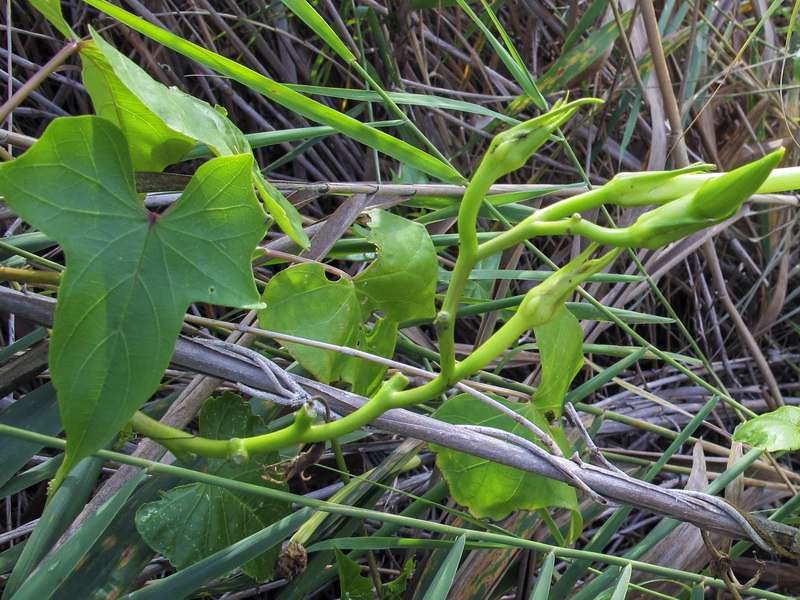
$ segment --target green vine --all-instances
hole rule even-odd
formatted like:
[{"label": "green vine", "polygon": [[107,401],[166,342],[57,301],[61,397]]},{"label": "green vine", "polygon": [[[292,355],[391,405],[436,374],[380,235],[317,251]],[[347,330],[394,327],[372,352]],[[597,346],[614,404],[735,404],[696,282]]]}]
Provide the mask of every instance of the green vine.
[{"label": "green vine", "polygon": [[[733,217],[745,200],[758,190],[781,160],[783,150],[727,174],[699,180],[685,177],[703,172],[714,165],[699,164],[677,171],[620,175],[602,187],[543,208],[504,233],[481,244],[477,235],[477,215],[491,185],[504,175],[521,167],[558,127],[568,120],[580,107],[597,101],[592,98],[555,106],[551,111],[496,136],[465,192],[458,215],[459,253],[445,298],[435,320],[440,346],[440,374],[430,382],[408,390],[408,378],[398,373],[387,380],[365,406],[337,421],[313,424],[315,413],[308,404],[296,412],[293,424],[279,431],[246,439],[214,440],[192,437],[138,413],[130,422],[135,429],[161,443],[179,457],[195,454],[241,461],[252,455],[300,444],[331,440],[365,426],[388,410],[420,404],[441,395],[456,383],[476,373],[498,357],[527,330],[549,324],[578,286],[613,262],[625,248],[656,248]],[[580,235],[593,241],[586,250],[526,294],[515,314],[476,350],[459,363],[455,356],[455,316],[475,263],[524,240],[541,235]],[[582,219],[579,213],[604,204],[615,204],[622,207],[662,204],[641,216],[634,225],[624,228],[603,227]],[[591,258],[603,244],[615,247],[598,258]]]}]

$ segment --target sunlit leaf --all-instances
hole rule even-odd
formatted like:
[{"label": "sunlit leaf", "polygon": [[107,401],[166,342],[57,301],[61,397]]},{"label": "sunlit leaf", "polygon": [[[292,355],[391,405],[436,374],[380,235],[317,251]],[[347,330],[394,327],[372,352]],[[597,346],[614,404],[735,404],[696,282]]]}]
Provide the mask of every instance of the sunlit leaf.
[{"label": "sunlit leaf", "polygon": [[109,62],[94,42],[89,41],[82,44],[80,54],[83,66],[82,76],[84,84],[91,98],[97,115],[114,123],[123,133],[129,144],[134,170],[160,172],[168,165],[178,162],[194,145],[194,139],[182,134],[166,125],[163,120],[147,107],[120,79],[114,72]]},{"label": "sunlit leaf", "polygon": [[[174,88],[167,88],[153,79],[142,69],[102,39],[97,33],[93,31],[93,37],[99,50],[123,85],[138,98],[141,104],[163,121],[167,128],[206,145],[218,156],[231,156],[241,154],[252,155],[252,150],[245,136],[224,113],[205,102]],[[294,207],[270,184],[266,181],[254,161],[251,167],[251,174],[269,213],[283,230],[302,246],[308,246],[308,239],[302,228],[302,220]]]},{"label": "sunlit leaf", "polygon": [[[439,446],[430,445],[437,454],[437,463],[449,485],[452,497],[460,504],[466,506],[475,517],[502,520],[515,510],[528,510],[556,506],[577,511],[577,502],[575,491],[564,483]],[[492,407],[469,395],[463,394],[449,399],[435,414],[436,418],[449,423],[475,425],[501,429],[535,442],[536,438],[532,432]],[[563,431],[559,428],[551,428],[532,403],[520,404],[497,400],[516,412],[524,416],[553,437],[564,451],[569,449]]]},{"label": "sunlit leaf", "polygon": [[377,246],[379,253],[378,259],[354,279],[357,292],[369,299],[374,310],[379,310],[397,322],[415,318],[431,317],[435,315],[434,296],[438,266],[433,245],[427,232],[422,226],[382,210],[371,210],[366,213],[370,220],[367,241]]},{"label": "sunlit leaf", "polygon": [[800,407],[792,406],[783,406],[772,412],[757,417],[740,425],[733,436],[734,441],[744,443],[761,450],[770,452],[800,450]]},{"label": "sunlit leaf", "polygon": [[[272,278],[262,297],[266,307],[259,311],[259,320],[263,327],[274,331],[365,351],[385,357],[392,356],[399,322],[408,318],[433,317],[437,262],[433,245],[424,227],[384,211],[375,210],[367,213],[369,217],[367,241],[377,246],[378,257],[371,265],[352,280],[330,281],[322,265],[314,263],[296,265],[281,272]],[[339,380],[351,382],[355,393],[369,393],[381,380],[386,371],[385,366],[331,351],[296,343],[286,342],[287,350],[319,380],[326,383]]]},{"label": "sunlit leaf", "polygon": [[70,40],[77,40],[78,36],[74,33],[63,16],[61,4],[60,0],[29,0],[32,5],[63,35]]},{"label": "sunlit leaf", "polygon": [[563,305],[556,318],[544,325],[534,329],[536,340],[540,353],[542,373],[540,382],[532,399],[532,403],[543,414],[553,413],[556,417],[560,417],[567,390],[584,363],[583,348],[583,331],[577,318]]}]

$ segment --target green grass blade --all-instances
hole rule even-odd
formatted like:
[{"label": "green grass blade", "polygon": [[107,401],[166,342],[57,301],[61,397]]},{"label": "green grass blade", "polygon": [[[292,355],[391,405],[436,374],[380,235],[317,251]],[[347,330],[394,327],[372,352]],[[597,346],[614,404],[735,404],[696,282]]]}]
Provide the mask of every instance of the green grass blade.
[{"label": "green grass blade", "polygon": [[166,598],[177,600],[190,596],[193,592],[212,580],[222,576],[241,565],[261,554],[268,549],[280,543],[310,517],[312,513],[311,509],[303,508],[276,523],[192,565],[169,577],[124,597],[128,600],[161,600]]},{"label": "green grass blade", "polygon": [[[491,117],[505,122],[513,126],[521,123],[520,120],[475,103],[434,95],[418,94],[406,92],[386,92],[387,95],[394,103],[425,107],[432,107]],[[380,100],[380,95],[375,91],[295,84],[285,86],[290,89],[309,95],[320,95],[340,99],[354,100],[367,102]]]},{"label": "green grass blade", "polygon": [[328,24],[306,0],[281,0],[285,4],[328,44],[338,55],[348,62],[353,69],[361,75],[364,79],[377,93],[392,113],[404,120],[405,125],[425,144],[442,163],[449,165],[448,161],[424,135],[406,116],[399,108],[381,86],[358,61],[357,57],[350,50]]},{"label": "green grass blade", "polygon": [[[58,409],[56,392],[52,384],[48,383],[27,394],[5,409],[0,412],[0,423],[11,426],[50,435],[56,435],[63,429]],[[41,449],[41,445],[31,443],[20,440],[4,440],[3,445],[3,459],[0,463],[0,485],[5,485],[8,480],[27,463],[29,459]]]},{"label": "green grass blade", "polygon": [[8,582],[4,592],[4,598],[11,598],[21,587],[42,559],[51,549],[60,536],[65,532],[74,519],[79,514],[92,492],[104,461],[93,457],[84,460],[72,471],[49,503],[27,543],[23,552]]},{"label": "green grass blade", "polygon": [[449,592],[452,587],[455,575],[462,557],[466,541],[466,537],[463,535],[457,537],[442,566],[431,585],[426,592],[423,600],[446,600]]},{"label": "green grass blade", "polygon": [[627,564],[623,569],[621,574],[614,588],[611,600],[624,600],[628,589],[632,572],[631,566]]},{"label": "green grass blade", "polygon": [[505,47],[491,32],[478,16],[468,5],[464,0],[458,0],[459,5],[470,17],[481,30],[503,63],[509,70],[517,82],[536,105],[542,109],[546,109],[546,102],[516,50],[504,31],[501,25],[494,15],[490,7],[483,2],[487,12],[503,38],[505,42]]},{"label": "green grass blade", "polygon": [[44,562],[36,573],[30,577],[14,596],[14,600],[47,600],[59,592],[59,583],[69,575],[104,531],[145,476],[145,471],[140,471],[100,508],[96,514],[84,523],[76,533]]},{"label": "green grass blade", "polygon": [[529,600],[548,600],[555,563],[555,556],[553,552],[547,554],[540,571],[535,584],[529,597]]},{"label": "green grass blade", "polygon": [[134,29],[169,48],[218,72],[262,94],[268,98],[309,119],[333,127],[341,133],[443,181],[459,185],[464,182],[464,178],[452,167],[409,144],[364,124],[305,96],[246,67],[181,38],[103,0],[87,0],[87,3]]},{"label": "green grass blade", "polygon": [[333,30],[330,26],[306,0],[282,0],[282,3],[288,7],[296,15],[341,57],[349,63],[356,61],[356,57],[352,52]]}]

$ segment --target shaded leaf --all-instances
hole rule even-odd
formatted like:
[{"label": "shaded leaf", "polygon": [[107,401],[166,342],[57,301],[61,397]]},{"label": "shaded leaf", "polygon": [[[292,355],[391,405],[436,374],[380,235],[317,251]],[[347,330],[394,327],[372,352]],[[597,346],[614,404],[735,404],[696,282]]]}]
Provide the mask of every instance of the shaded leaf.
[{"label": "shaded leaf", "polygon": [[800,407],[790,406],[783,406],[772,412],[757,417],[738,426],[733,437],[734,441],[745,443],[763,451],[774,452],[800,449]]},{"label": "shaded leaf", "polygon": [[[288,504],[262,497],[258,497],[207,484],[194,483],[174,488],[164,493],[161,500],[143,505],[136,515],[137,529],[151,547],[168,558],[176,568],[182,569],[255,533],[278,521],[290,512]],[[201,436],[214,439],[226,439],[251,436],[261,423],[237,394],[227,393],[217,399],[208,399],[201,412]],[[220,459],[200,460],[199,468],[217,476],[263,486],[267,484],[261,477],[264,469],[253,460],[242,466]],[[272,576],[278,548],[276,547],[241,566],[246,574],[260,582],[268,581]],[[263,457],[266,462],[275,462],[279,460],[277,452]]]},{"label": "shaded leaf", "polygon": [[[30,392],[0,412],[0,423],[10,426],[47,435],[56,435],[62,430],[62,426],[57,404],[55,391],[51,383],[47,383]],[[4,458],[0,466],[0,486],[5,485],[7,481],[29,461],[31,457],[41,450],[42,445],[13,438],[3,438],[3,448]]]},{"label": "shaded leaf", "polygon": [[[452,497],[460,504],[466,506],[475,517],[502,520],[515,510],[530,510],[555,506],[578,511],[575,490],[564,483],[432,444],[431,448],[437,453],[437,463],[449,485]],[[494,408],[467,394],[451,397],[435,414],[435,418],[453,424],[466,424],[497,428],[536,442],[534,434]],[[551,428],[532,403],[520,404],[497,400],[523,416],[552,436],[563,450],[569,450],[563,430],[559,428]]]},{"label": "shaded leaf", "polygon": [[50,350],[50,367],[68,440],[64,472],[111,440],[140,405],[156,390],[171,357],[186,308],[196,300],[231,306],[253,306],[258,300],[250,265],[252,250],[265,233],[264,214],[253,193],[250,175],[254,159],[248,155],[214,159],[201,167],[177,203],[162,215],[150,213],[137,198],[126,140],[113,124],[96,116],[56,119],[36,144],[20,158],[0,166],[0,189],[10,206],[22,218],[62,244],[68,264],[60,289]]},{"label": "shaded leaf", "polygon": [[339,576],[341,598],[352,600],[373,600],[374,596],[373,586],[371,580],[367,577],[361,574],[361,567],[337,548],[335,546],[334,549]]},{"label": "shaded leaf", "polygon": [[409,578],[412,576],[416,567],[416,561],[413,556],[404,563],[402,571],[398,577],[392,581],[384,585],[381,589],[381,600],[401,600],[402,596],[406,590]]},{"label": "shaded leaf", "polygon": [[[266,307],[259,311],[259,321],[264,328],[295,336],[303,337],[338,345],[349,345],[357,342],[361,333],[359,328],[363,314],[355,293],[353,284],[350,280],[328,281],[323,265],[316,263],[306,263],[293,266],[279,273],[272,278],[262,297]],[[347,359],[345,355],[300,344],[285,342],[287,348],[295,359],[311,372],[320,381],[327,383],[337,378],[342,364]]]}]

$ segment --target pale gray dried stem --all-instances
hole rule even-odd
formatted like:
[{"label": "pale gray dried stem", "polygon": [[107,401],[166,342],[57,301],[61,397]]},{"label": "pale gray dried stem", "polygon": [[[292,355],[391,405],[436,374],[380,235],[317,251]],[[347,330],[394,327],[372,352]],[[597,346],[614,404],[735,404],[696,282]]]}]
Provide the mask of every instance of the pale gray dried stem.
[{"label": "pale gray dried stem", "polygon": [[[560,481],[569,482],[563,471],[571,472],[591,489],[610,501],[648,510],[657,514],[693,524],[703,529],[738,539],[747,539],[759,543],[762,536],[753,539],[749,530],[718,503],[724,501],[703,493],[688,495],[681,491],[669,490],[617,473],[586,464],[578,465],[568,459],[552,456],[546,462],[525,449],[501,440],[439,421],[402,409],[392,409],[373,421],[372,425],[381,430],[433,443],[495,462]],[[258,366],[243,357],[231,356],[182,337],[177,343],[172,364],[223,379],[270,391],[263,372]],[[55,302],[51,299],[0,288],[0,309],[14,312],[20,316],[51,326]],[[346,415],[363,406],[369,399],[298,376],[291,376],[312,395],[321,395],[335,411]],[[797,528],[753,516],[754,521],[780,546],[800,552],[800,532]],[[559,469],[553,465],[553,461],[560,462]]]}]

